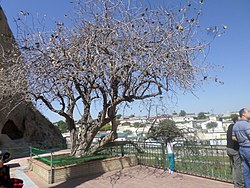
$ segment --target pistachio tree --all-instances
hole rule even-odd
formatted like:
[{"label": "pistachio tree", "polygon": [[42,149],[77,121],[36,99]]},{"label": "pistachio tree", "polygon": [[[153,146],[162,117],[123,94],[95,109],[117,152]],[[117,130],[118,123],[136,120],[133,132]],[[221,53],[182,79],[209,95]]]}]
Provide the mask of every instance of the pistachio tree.
[{"label": "pistachio tree", "polygon": [[[199,23],[201,12],[201,4],[197,2],[184,4],[177,8],[173,7],[151,6],[145,1],[93,0],[91,1],[77,1],[74,8],[75,16],[70,18],[71,22],[68,27],[64,22],[57,21],[54,31],[25,29],[18,41],[26,64],[28,88],[33,99],[41,102],[50,110],[64,117],[70,131],[72,146],[72,155],[76,156],[82,153],[93,152],[97,148],[105,145],[117,139],[117,130],[116,115],[119,106],[125,103],[131,103],[136,100],[143,100],[161,95],[165,97],[168,93],[180,91],[193,91],[205,78],[210,66],[204,62],[210,42],[201,38],[203,31]],[[96,145],[91,143],[99,130],[107,124],[111,124],[111,132]],[[74,112],[80,113],[81,117],[79,128],[75,125]],[[92,113],[94,108],[98,112],[96,116]],[[29,16],[27,13],[21,16]],[[219,31],[215,29],[214,34]]]},{"label": "pistachio tree", "polygon": [[1,27],[0,28],[0,111],[4,116],[8,116],[14,108],[20,104],[20,103],[29,99],[26,94],[27,88],[27,83],[25,79],[25,71],[24,66],[20,52],[16,42],[8,25],[6,17],[3,10],[0,5],[0,23]]}]

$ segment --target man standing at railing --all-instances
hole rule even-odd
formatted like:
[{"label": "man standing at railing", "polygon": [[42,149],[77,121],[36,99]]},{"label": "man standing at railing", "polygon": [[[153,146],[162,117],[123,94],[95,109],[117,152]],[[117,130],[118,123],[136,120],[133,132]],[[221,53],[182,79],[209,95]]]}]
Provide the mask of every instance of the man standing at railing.
[{"label": "man standing at railing", "polygon": [[243,173],[245,186],[246,188],[250,188],[250,124],[248,121],[250,118],[250,113],[249,109],[245,108],[244,108],[239,111],[240,120],[237,121],[233,127],[232,139],[236,141],[238,141],[240,147],[239,148],[240,155],[242,160],[243,168]]},{"label": "man standing at railing", "polygon": [[234,184],[234,188],[244,188],[244,185],[242,175],[241,160],[239,152],[239,145],[237,141],[232,140],[232,133],[234,124],[238,121],[238,115],[236,114],[235,113],[232,117],[232,121],[235,123],[233,123],[228,126],[227,135],[227,153],[229,157],[230,161],[230,163],[232,166],[233,178]]}]

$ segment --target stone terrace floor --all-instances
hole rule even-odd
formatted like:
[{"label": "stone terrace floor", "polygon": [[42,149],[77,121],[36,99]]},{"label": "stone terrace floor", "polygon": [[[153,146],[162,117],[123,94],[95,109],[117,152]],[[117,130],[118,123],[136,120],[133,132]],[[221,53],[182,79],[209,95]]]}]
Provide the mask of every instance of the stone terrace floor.
[{"label": "stone terrace floor", "polygon": [[140,165],[133,167],[117,171],[109,172],[102,174],[69,180],[68,181],[51,184],[48,184],[38,177],[34,172],[27,170],[28,167],[27,158],[22,158],[18,159],[14,159],[8,163],[11,168],[11,177],[16,177],[24,180],[24,188],[89,188],[233,188],[233,184],[213,180],[192,176],[179,173],[169,174],[161,169],[151,168],[153,167],[140,166]]}]

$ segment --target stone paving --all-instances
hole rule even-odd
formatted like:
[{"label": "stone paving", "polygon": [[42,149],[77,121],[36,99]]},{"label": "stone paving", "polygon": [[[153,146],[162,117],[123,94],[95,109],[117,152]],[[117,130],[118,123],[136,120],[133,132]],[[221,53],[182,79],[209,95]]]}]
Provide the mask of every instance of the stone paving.
[{"label": "stone paving", "polygon": [[91,176],[69,180],[68,181],[51,184],[48,184],[39,177],[33,172],[28,170],[27,158],[22,158],[20,159],[16,159],[9,162],[11,169],[11,176],[19,178],[24,180],[24,188],[89,188],[233,188],[233,184],[203,178],[187,175],[179,173],[169,174],[161,169],[154,168],[140,165],[133,167],[117,171],[110,172],[102,174],[96,174],[95,176]]}]

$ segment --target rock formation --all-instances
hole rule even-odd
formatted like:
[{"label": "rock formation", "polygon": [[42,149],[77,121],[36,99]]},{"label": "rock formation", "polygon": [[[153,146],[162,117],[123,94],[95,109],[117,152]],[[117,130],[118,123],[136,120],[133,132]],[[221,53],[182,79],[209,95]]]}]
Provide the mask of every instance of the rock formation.
[{"label": "rock formation", "polygon": [[[12,147],[28,145],[38,146],[38,145],[46,147],[47,146],[53,146],[64,145],[65,141],[62,136],[59,130],[30,103],[28,102],[22,102],[17,105],[15,103],[11,103],[7,106],[3,108],[3,100],[0,104],[0,109],[2,109],[0,115],[0,148]],[[7,64],[1,56],[3,53],[7,53],[15,46],[15,40],[9,26],[5,15],[3,10],[0,5],[0,45],[1,49],[0,58],[0,68],[5,68],[3,67],[12,65]]]}]

